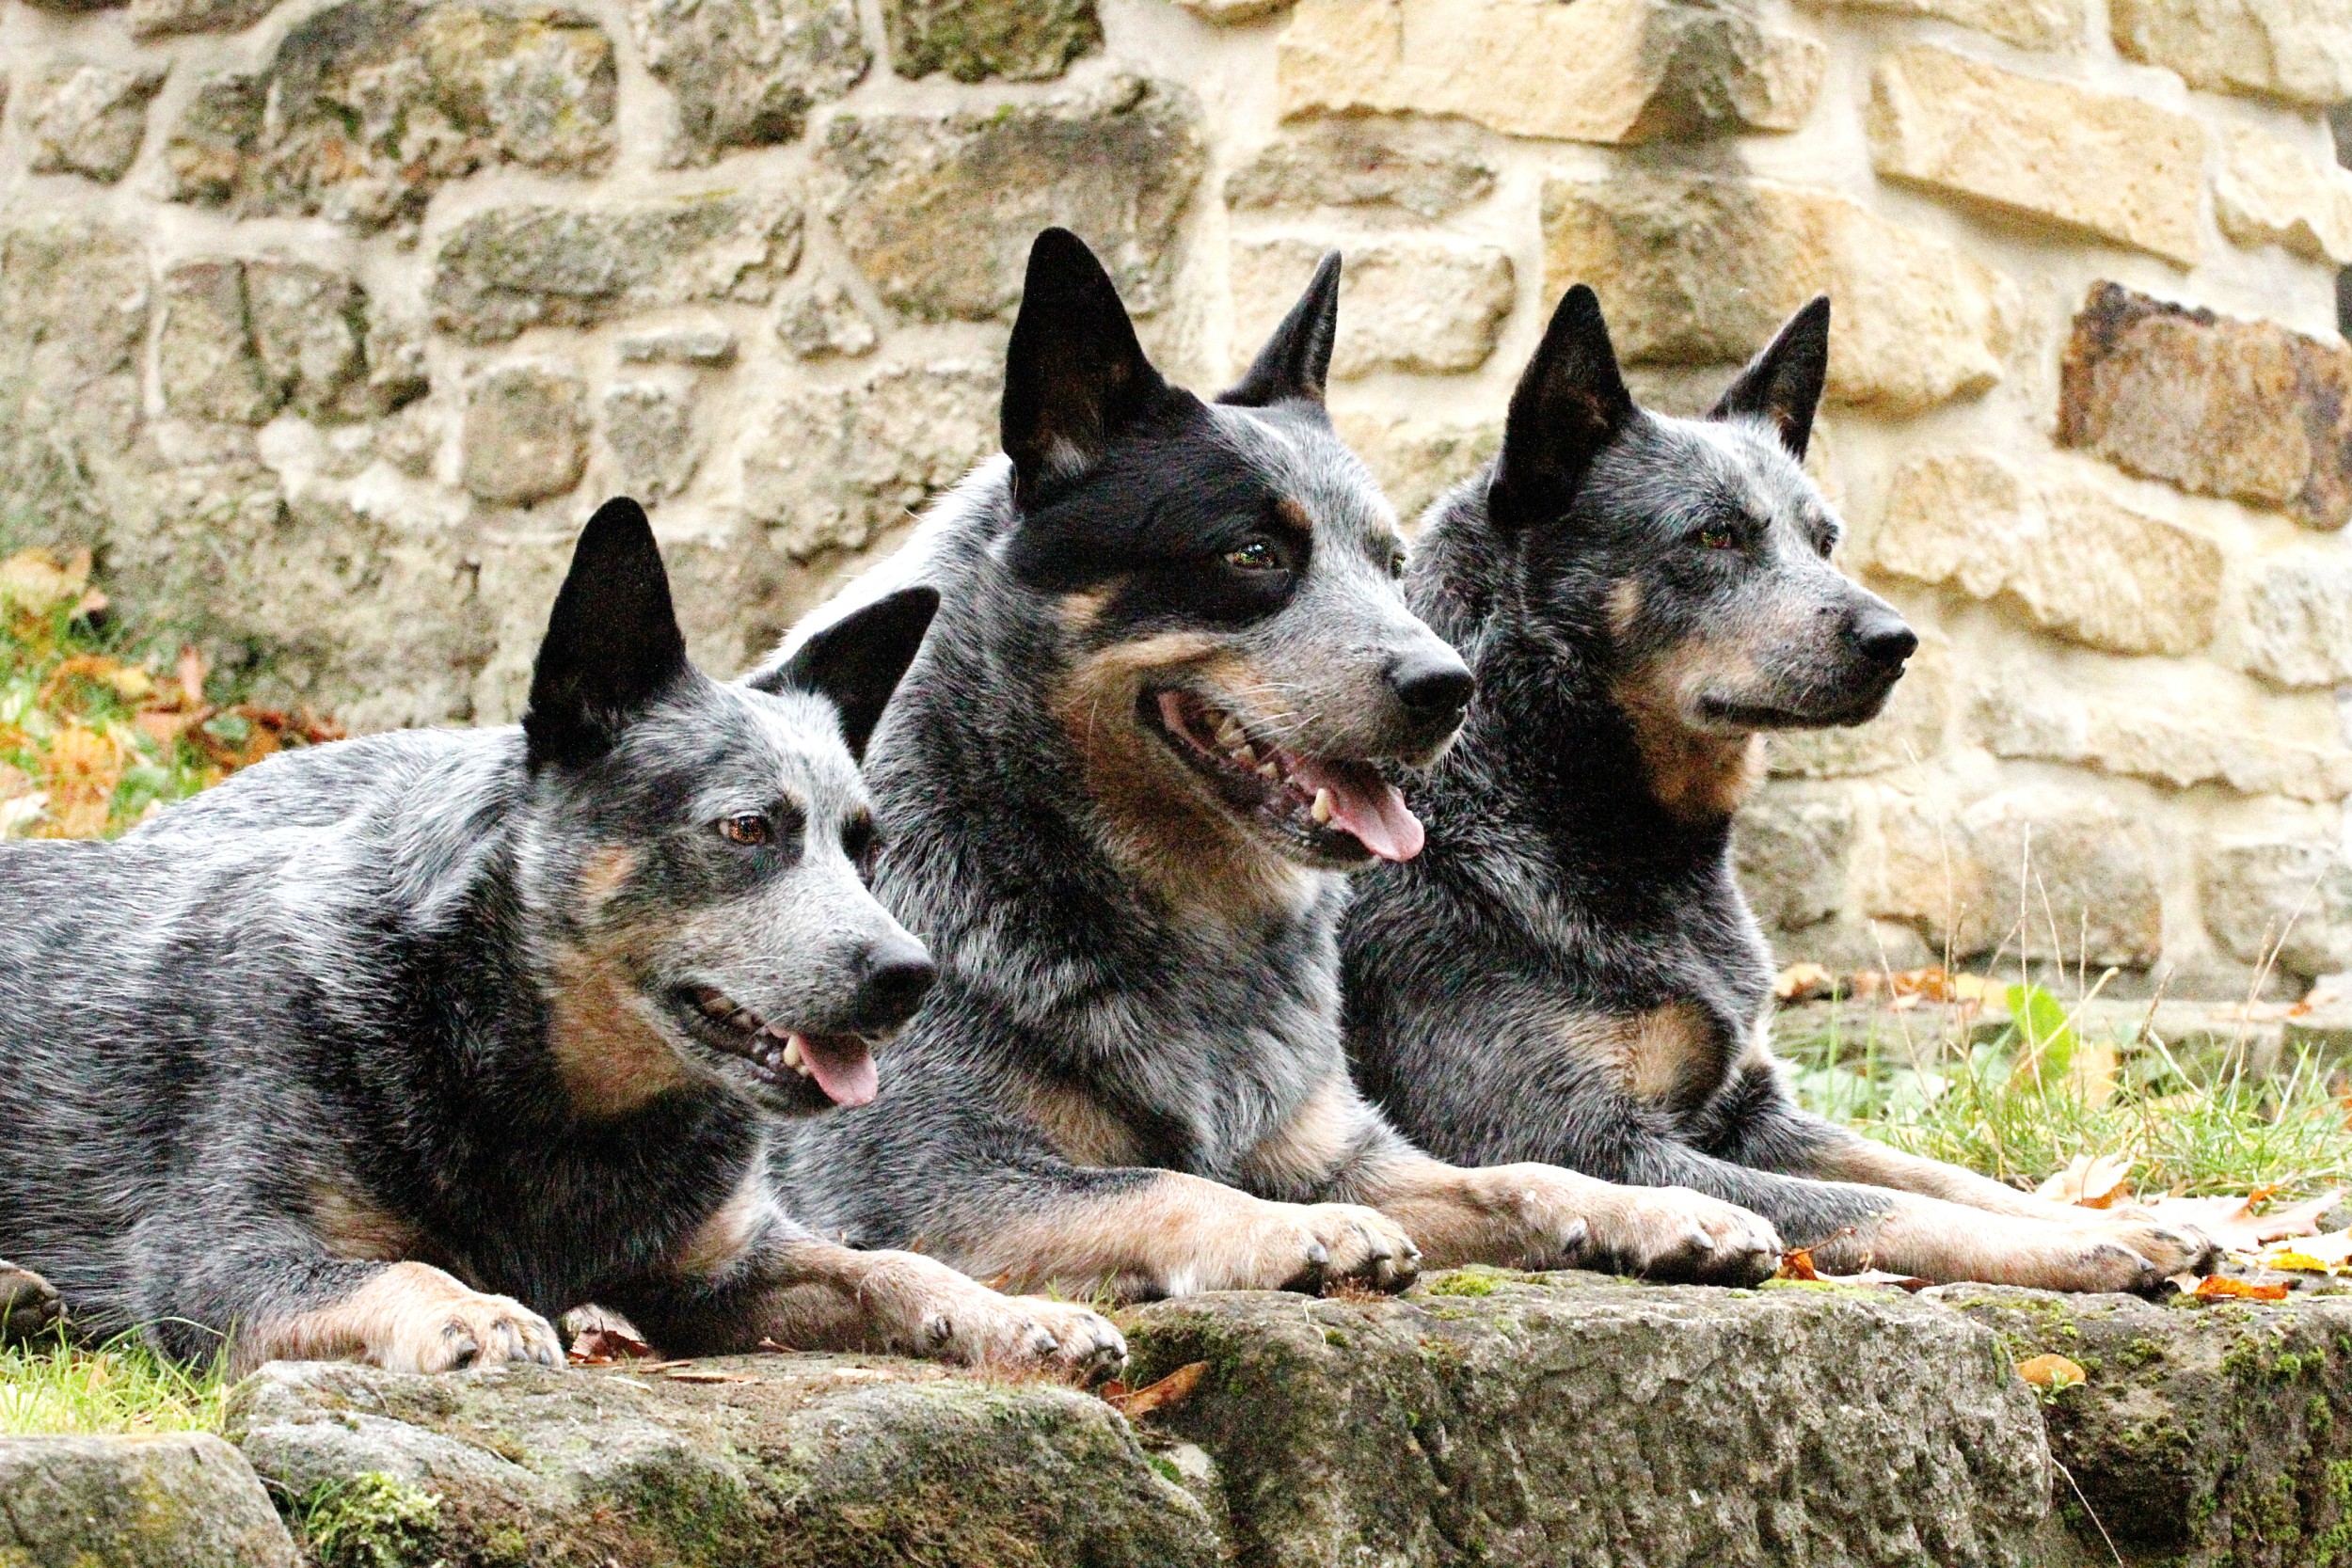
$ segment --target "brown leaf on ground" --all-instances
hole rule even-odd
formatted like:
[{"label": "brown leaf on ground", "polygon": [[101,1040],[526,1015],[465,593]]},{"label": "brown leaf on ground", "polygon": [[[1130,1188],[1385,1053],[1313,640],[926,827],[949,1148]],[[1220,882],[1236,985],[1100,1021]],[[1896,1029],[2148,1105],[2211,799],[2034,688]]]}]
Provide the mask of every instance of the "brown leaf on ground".
[{"label": "brown leaf on ground", "polygon": [[1180,1403],[1192,1394],[1207,1369],[1208,1363],[1204,1361],[1184,1365],[1149,1386],[1130,1391],[1125,1385],[1114,1381],[1104,1386],[1101,1397],[1131,1420],[1138,1420],[1155,1411]]},{"label": "brown leaf on ground", "polygon": [[120,781],[126,761],[121,745],[108,733],[71,722],[55,735],[43,763],[48,803],[48,832],[58,837],[91,838],[104,832],[114,793]]},{"label": "brown leaf on ground", "polygon": [[576,1365],[602,1366],[628,1361],[652,1360],[657,1355],[652,1347],[641,1339],[611,1326],[596,1326],[582,1330],[575,1338],[569,1350],[569,1360]]},{"label": "brown leaf on ground", "polygon": [[2200,1280],[2193,1293],[2200,1300],[2234,1299],[2264,1301],[2282,1301],[2290,1294],[2291,1287],[2285,1283],[2253,1284],[2242,1279],[2214,1274]]},{"label": "brown leaf on ground", "polygon": [[2049,1392],[2082,1384],[2088,1379],[2085,1370],[2079,1364],[2065,1356],[2054,1354],[2042,1354],[2017,1363],[2015,1369],[2019,1376],[2029,1384]]},{"label": "brown leaf on ground", "polygon": [[1927,1279],[1868,1268],[1850,1275],[1824,1274],[1819,1271],[1808,1249],[1797,1248],[1784,1252],[1780,1267],[1773,1277],[1777,1279],[1864,1287],[1887,1286],[1913,1292],[1928,1288],[1932,1282]]},{"label": "brown leaf on ground", "polygon": [[1836,990],[1836,981],[1830,971],[1818,963],[1801,962],[1781,970],[1775,979],[1773,989],[1775,997],[1785,1005],[1828,997]]},{"label": "brown leaf on ground", "polygon": [[2332,1189],[2302,1203],[2265,1213],[2255,1212],[2276,1188],[2258,1187],[2244,1196],[2199,1197],[2166,1197],[2146,1206],[2155,1217],[2169,1223],[2185,1223],[2202,1230],[2227,1250],[2251,1254],[2269,1242],[2315,1234],[2320,1217],[2343,1198],[2342,1190]]},{"label": "brown leaf on ground", "polygon": [[2036,1190],[2036,1196],[2047,1201],[2099,1210],[2110,1209],[2117,1201],[2130,1199],[2127,1182],[2134,1161],[2131,1157],[2078,1155],[2062,1170],[2049,1178]]},{"label": "brown leaf on ground", "polygon": [[1780,1265],[1773,1277],[1780,1279],[1808,1281],[1821,1279],[1821,1275],[1818,1272],[1808,1248],[1790,1248],[1782,1255]]}]

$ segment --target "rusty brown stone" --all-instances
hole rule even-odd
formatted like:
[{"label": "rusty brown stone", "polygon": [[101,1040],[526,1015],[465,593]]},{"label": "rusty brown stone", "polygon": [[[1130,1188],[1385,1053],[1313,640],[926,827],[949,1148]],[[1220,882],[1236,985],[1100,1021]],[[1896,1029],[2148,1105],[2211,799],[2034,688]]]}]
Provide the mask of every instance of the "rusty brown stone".
[{"label": "rusty brown stone", "polygon": [[2062,359],[2058,434],[2061,444],[2090,451],[2134,474],[2166,481],[2192,492],[2225,497],[2285,512],[2310,527],[2334,531],[2352,519],[2352,348],[2314,340],[2271,323],[2241,321],[2145,296],[2114,282],[2095,284],[2075,322]]}]

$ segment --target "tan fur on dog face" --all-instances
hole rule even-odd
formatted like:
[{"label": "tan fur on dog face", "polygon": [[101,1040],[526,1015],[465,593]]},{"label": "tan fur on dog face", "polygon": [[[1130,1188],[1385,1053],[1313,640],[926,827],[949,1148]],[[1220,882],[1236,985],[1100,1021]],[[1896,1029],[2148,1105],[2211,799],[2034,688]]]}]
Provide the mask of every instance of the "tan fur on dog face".
[{"label": "tan fur on dog face", "polygon": [[552,965],[555,984],[548,1039],[560,1075],[576,1111],[585,1120],[610,1119],[636,1111],[656,1097],[691,1082],[690,1070],[643,1010],[644,1005],[627,960],[626,940],[601,937],[588,944],[558,953]]},{"label": "tan fur on dog face", "polygon": [[1697,823],[1726,818],[1737,811],[1763,777],[1763,738],[1756,734],[1721,735],[1694,728],[1688,718],[1692,699],[1711,671],[1742,667],[1742,658],[1721,651],[1707,664],[1687,663],[1676,668],[1660,661],[1645,665],[1616,684],[1613,694],[1631,725],[1652,795],[1667,812],[1684,821]]}]

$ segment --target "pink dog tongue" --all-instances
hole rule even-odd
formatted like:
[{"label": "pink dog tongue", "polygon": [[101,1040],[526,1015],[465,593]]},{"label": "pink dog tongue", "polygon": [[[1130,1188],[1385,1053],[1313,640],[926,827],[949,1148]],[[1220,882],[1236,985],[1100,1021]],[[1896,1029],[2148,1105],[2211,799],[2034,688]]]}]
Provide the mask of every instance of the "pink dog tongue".
[{"label": "pink dog tongue", "polygon": [[819,1087],[837,1104],[851,1109],[869,1103],[878,1092],[878,1076],[873,1057],[864,1039],[854,1035],[800,1035],[801,1053]]},{"label": "pink dog tongue", "polygon": [[1327,789],[1331,794],[1332,824],[1355,836],[1374,855],[1391,862],[1408,861],[1422,849],[1425,835],[1422,824],[1406,805],[1400,792],[1368,766],[1331,766],[1302,758],[1292,768],[1293,776],[1311,789]]}]

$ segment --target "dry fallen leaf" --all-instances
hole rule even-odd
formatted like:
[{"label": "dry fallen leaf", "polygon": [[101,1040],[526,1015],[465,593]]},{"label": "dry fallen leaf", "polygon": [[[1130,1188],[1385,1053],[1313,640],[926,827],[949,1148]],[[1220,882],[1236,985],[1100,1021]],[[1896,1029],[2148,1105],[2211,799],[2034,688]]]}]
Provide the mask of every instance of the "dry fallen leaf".
[{"label": "dry fallen leaf", "polygon": [[2300,1204],[2259,1215],[2251,1212],[2276,1189],[2260,1187],[2242,1197],[2165,1197],[2146,1206],[2157,1219],[2197,1227],[2231,1252],[2256,1253],[2265,1243],[2315,1234],[2320,1216],[2337,1204],[2344,1195],[2334,1188]]},{"label": "dry fallen leaf", "polygon": [[2283,1250],[2266,1252],[2260,1257],[2263,1268],[2281,1272],[2326,1274],[2330,1272],[2331,1265],[2311,1255],[2291,1248]]},{"label": "dry fallen leaf", "polygon": [[1774,994],[1783,1004],[1805,1001],[1831,994],[1835,989],[1835,978],[1825,967],[1817,963],[1800,962],[1780,971],[1774,981]]},{"label": "dry fallen leaf", "polygon": [[668,1363],[642,1369],[647,1370],[664,1370],[673,1382],[698,1384],[751,1385],[759,1383],[761,1379],[747,1373],[716,1369],[688,1367],[681,1363]]},{"label": "dry fallen leaf", "polygon": [[1891,1286],[1912,1293],[1924,1289],[1933,1282],[1925,1279],[1874,1269],[1866,1269],[1851,1275],[1825,1274],[1819,1271],[1808,1249],[1799,1248],[1783,1253],[1781,1266],[1773,1277],[1786,1280],[1812,1281],[1838,1285],[1862,1286]]},{"label": "dry fallen leaf", "polygon": [[594,1366],[610,1365],[627,1361],[653,1360],[656,1354],[651,1346],[640,1338],[610,1326],[595,1326],[583,1330],[575,1338],[568,1354],[572,1364]]},{"label": "dry fallen leaf", "polygon": [[1784,1253],[1774,1278],[1795,1280],[1818,1280],[1822,1277],[1816,1268],[1809,1250],[1803,1248],[1791,1248]]},{"label": "dry fallen leaf", "polygon": [[1147,1386],[1130,1391],[1123,1385],[1115,1382],[1104,1386],[1101,1397],[1131,1420],[1140,1419],[1152,1412],[1178,1404],[1190,1396],[1207,1369],[1207,1362],[1203,1361],[1184,1365]]},{"label": "dry fallen leaf", "polygon": [[2027,1383],[2053,1393],[2086,1382],[2087,1373],[2080,1365],[2068,1357],[2054,1354],[2042,1354],[2016,1364],[2016,1372]]},{"label": "dry fallen leaf", "polygon": [[2102,1210],[2111,1208],[2120,1199],[2129,1200],[2126,1185],[2134,1161],[2131,1157],[2078,1155],[2062,1170],[2049,1178],[2036,1191],[2037,1197],[2061,1204]]},{"label": "dry fallen leaf", "polygon": [[2244,1280],[2215,1274],[2201,1279],[2193,1294],[2201,1300],[2235,1299],[2265,1301],[2281,1301],[2290,1294],[2290,1288],[2286,1283],[2252,1284]]}]

